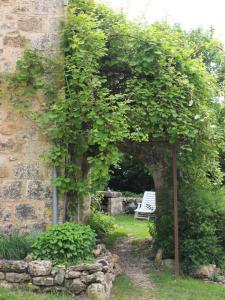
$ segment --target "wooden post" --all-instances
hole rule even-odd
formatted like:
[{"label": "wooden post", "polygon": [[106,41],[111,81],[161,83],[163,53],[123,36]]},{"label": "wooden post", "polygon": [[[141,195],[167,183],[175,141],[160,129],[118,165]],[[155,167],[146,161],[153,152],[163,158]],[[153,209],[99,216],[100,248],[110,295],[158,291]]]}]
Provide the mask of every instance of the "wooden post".
[{"label": "wooden post", "polygon": [[175,143],[172,148],[173,164],[173,193],[174,213],[174,236],[175,256],[175,276],[178,277],[179,277],[179,234],[178,214],[177,194],[177,162],[176,164],[177,156],[177,148]]}]

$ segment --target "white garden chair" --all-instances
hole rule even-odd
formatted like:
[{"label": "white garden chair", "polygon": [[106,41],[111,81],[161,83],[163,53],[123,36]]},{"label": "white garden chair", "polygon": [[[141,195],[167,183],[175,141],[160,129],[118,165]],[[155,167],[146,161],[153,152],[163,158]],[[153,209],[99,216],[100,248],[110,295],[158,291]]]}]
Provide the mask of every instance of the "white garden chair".
[{"label": "white garden chair", "polygon": [[138,206],[136,210],[135,209],[135,213],[134,217],[138,219],[149,219],[150,215],[155,212],[156,208],[156,201],[155,192],[147,191],[145,191],[144,194],[143,198],[141,203],[138,203]]}]

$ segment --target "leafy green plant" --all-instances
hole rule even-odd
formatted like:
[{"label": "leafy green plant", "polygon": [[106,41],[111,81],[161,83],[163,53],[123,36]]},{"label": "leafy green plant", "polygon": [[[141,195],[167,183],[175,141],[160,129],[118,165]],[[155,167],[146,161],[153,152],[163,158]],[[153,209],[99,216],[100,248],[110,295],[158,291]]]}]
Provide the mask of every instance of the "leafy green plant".
[{"label": "leafy green plant", "polygon": [[185,270],[189,271],[196,266],[204,264],[215,264],[220,267],[224,268],[225,264],[225,256],[224,233],[223,235],[225,224],[225,194],[223,190],[215,190],[203,189],[197,186],[192,186],[191,190],[189,186],[181,188],[182,192],[180,196],[181,201],[180,212],[180,237],[181,259],[182,259]]},{"label": "leafy green plant", "polygon": [[106,237],[115,230],[115,219],[111,216],[99,211],[92,211],[89,217],[88,222],[88,223],[90,226],[96,233],[98,237],[98,238],[102,239]]},{"label": "leafy green plant", "polygon": [[87,259],[91,254],[96,242],[95,235],[93,231],[89,226],[81,224],[67,223],[56,225],[51,227],[44,233],[38,237],[36,241],[32,247],[32,255],[37,259],[49,259],[57,263],[69,263],[71,262],[76,263],[83,260]]},{"label": "leafy green plant", "polygon": [[148,227],[149,233],[152,238],[155,239],[156,237],[156,226],[155,222],[151,220],[150,222],[149,220]]},{"label": "leafy green plant", "polygon": [[[200,265],[205,264],[215,264],[220,267],[224,268],[225,264],[225,241],[224,237],[225,219],[225,196],[224,189],[220,189],[204,188],[195,182],[186,183],[182,182],[180,186],[178,198],[179,200],[179,228],[180,250],[180,258],[182,263],[182,267],[185,273],[188,273]],[[161,218],[160,223],[161,228],[156,234],[156,248],[162,248],[164,258],[174,258],[174,247],[173,228],[172,207],[171,210],[165,218]],[[170,197],[168,197],[168,201],[172,198]]]},{"label": "leafy green plant", "polygon": [[34,243],[35,238],[36,237],[31,235],[25,234],[20,234],[15,232],[9,235],[1,235],[0,238],[0,259],[18,260],[23,259],[30,253],[32,244]]}]

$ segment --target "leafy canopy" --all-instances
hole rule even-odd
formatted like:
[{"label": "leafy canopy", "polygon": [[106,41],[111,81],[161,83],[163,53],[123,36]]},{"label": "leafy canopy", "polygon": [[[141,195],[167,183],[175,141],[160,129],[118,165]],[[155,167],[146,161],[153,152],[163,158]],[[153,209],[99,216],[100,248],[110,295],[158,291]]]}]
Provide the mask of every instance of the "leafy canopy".
[{"label": "leafy canopy", "polygon": [[[18,63],[18,70],[10,82],[16,90],[21,92],[16,99],[18,104],[31,99],[30,94],[38,94],[41,89],[47,99],[40,112],[35,114],[36,119],[54,145],[53,149],[48,157],[55,167],[66,170],[57,179],[56,183],[62,192],[68,192],[79,198],[97,185],[99,178],[107,178],[109,165],[116,164],[119,157],[117,144],[129,141],[148,144],[153,141],[180,142],[184,143],[181,150],[182,155],[181,163],[192,172],[200,173],[196,166],[197,161],[204,174],[216,174],[217,179],[221,178],[218,165],[218,148],[222,143],[222,132],[218,124],[215,106],[216,98],[223,93],[224,51],[220,44],[208,33],[198,30],[188,33],[184,31],[177,25],[170,25],[166,23],[157,23],[150,26],[141,26],[133,22],[128,22],[124,16],[116,13],[108,8],[91,0],[70,0],[68,14],[63,27],[63,47],[64,55],[63,68],[61,62],[44,59],[40,53],[29,50]],[[215,51],[220,46],[220,52]]]}]

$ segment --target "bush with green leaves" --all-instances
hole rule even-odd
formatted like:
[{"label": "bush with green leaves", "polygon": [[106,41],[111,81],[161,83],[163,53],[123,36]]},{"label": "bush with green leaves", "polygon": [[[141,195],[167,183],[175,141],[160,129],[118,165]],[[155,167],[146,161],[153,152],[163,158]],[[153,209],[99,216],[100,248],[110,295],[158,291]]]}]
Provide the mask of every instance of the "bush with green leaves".
[{"label": "bush with green leaves", "polygon": [[30,235],[26,234],[22,234],[15,232],[8,235],[1,235],[0,238],[0,259],[17,260],[23,259],[30,253],[32,244],[33,244],[35,240],[35,236]]},{"label": "bush with green leaves", "polygon": [[[192,184],[188,183],[180,187],[179,194],[179,227],[180,249],[180,258],[182,263],[182,267],[185,273],[189,273],[200,265],[211,264],[215,264],[221,268],[225,268],[225,236],[224,232],[225,224],[225,193],[224,189],[220,189],[204,188],[197,184],[192,182]],[[168,215],[160,220],[161,229],[156,235],[156,248],[163,247],[163,254],[164,258],[174,258],[173,222],[172,213],[168,213]],[[170,195],[167,201],[172,200]]]},{"label": "bush with green leaves", "polygon": [[46,232],[39,236],[33,246],[33,250],[32,254],[35,259],[47,259],[51,260],[55,263],[76,263],[85,260],[90,257],[96,243],[96,237],[94,232],[89,226],[81,224],[69,223],[63,223],[65,224],[56,225],[49,228]]},{"label": "bush with green leaves", "polygon": [[103,239],[105,238],[111,233],[115,230],[115,219],[111,216],[102,212],[98,211],[92,211],[89,217],[88,222],[88,223],[92,229],[96,232],[97,236],[99,239]]},{"label": "bush with green leaves", "polygon": [[181,252],[181,257],[184,268],[188,271],[196,266],[204,264],[215,264],[220,267],[225,268],[225,242],[224,238],[225,218],[225,197],[224,190],[212,190],[202,189],[193,186],[191,190],[189,186],[181,190],[183,191],[183,198],[181,194],[182,205],[180,208],[180,236],[181,240],[180,244]]}]

